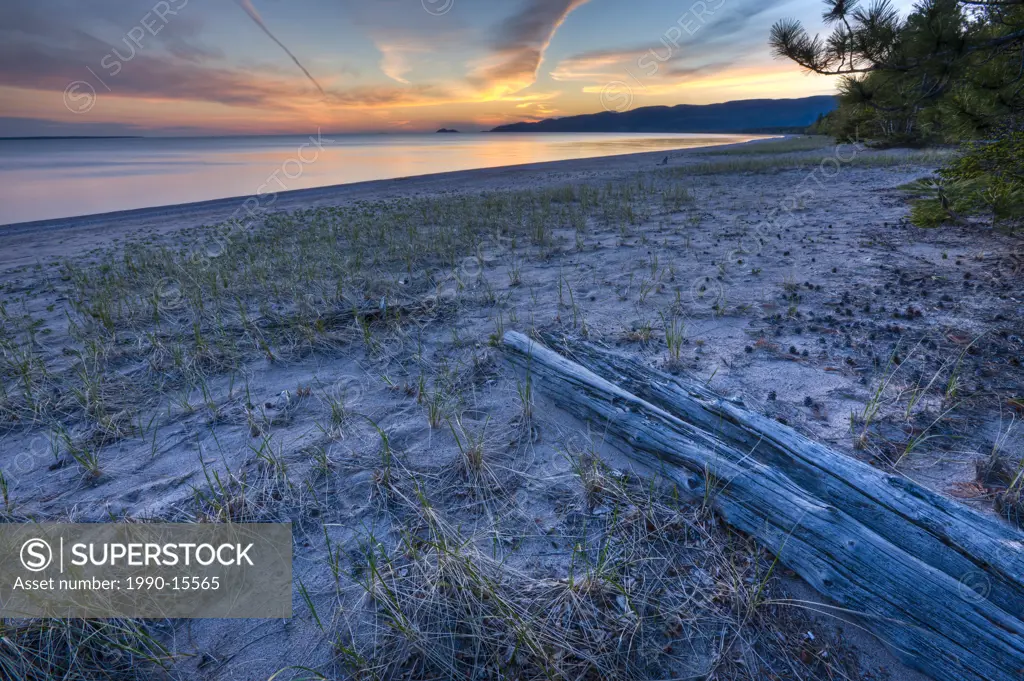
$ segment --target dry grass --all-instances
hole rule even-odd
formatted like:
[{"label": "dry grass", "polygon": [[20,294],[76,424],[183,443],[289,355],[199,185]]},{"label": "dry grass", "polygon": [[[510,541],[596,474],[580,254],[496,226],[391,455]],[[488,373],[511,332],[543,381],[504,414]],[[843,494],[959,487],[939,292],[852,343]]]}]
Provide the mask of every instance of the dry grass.
[{"label": "dry grass", "polygon": [[[840,649],[802,637],[807,627],[799,612],[779,602],[776,561],[746,539],[724,530],[704,507],[607,468],[593,452],[571,450],[572,478],[552,480],[528,469],[542,422],[530,376],[500,376],[484,335],[462,337],[464,319],[474,314],[490,320],[497,341],[506,323],[529,327],[538,306],[522,262],[548,267],[561,254],[596,248],[594,234],[647,243],[639,227],[686,210],[698,228],[694,176],[816,167],[820,140],[794,140],[739,158],[648,173],[616,184],[371,203],[267,215],[252,224],[225,224],[183,232],[178,246],[138,241],[83,261],[64,261],[37,291],[6,291],[0,311],[0,434],[38,434],[53,445],[45,465],[75,465],[87,485],[115,475],[114,447],[127,441],[151,442],[155,458],[162,427],[187,424],[204,433],[232,427],[250,436],[242,465],[221,464],[222,452],[199,449],[203,477],[173,514],[174,520],[194,522],[291,521],[326,537],[326,520],[311,513],[331,510],[338,478],[372,471],[369,506],[379,516],[356,559],[327,540],[328,606],[300,584],[309,617],[334,645],[346,673],[359,678],[585,678],[846,679]],[[37,622],[7,626],[0,667],[11,679],[126,678],[117,664],[99,665],[107,648],[130,650],[133,663],[163,655],[134,623]],[[392,442],[393,433],[352,402],[351,386],[311,384],[263,401],[249,385],[254,373],[311,360],[337,361],[362,358],[377,381],[410,405],[401,415],[454,455],[439,465],[414,467]],[[682,362],[688,334],[676,302],[658,316],[652,302],[675,274],[652,255],[626,293],[651,306],[629,338],[661,344],[674,365]],[[557,314],[566,328],[588,333],[588,283],[560,274]],[[503,387],[511,413],[500,419],[467,415],[488,380]],[[294,471],[296,456],[275,433],[302,422],[316,423],[320,438],[299,451],[306,470]],[[930,155],[858,155],[852,164],[882,166],[929,162]],[[5,520],[20,520],[18,490],[0,478]],[[530,499],[549,494],[559,512],[537,525]],[[517,310],[494,278],[533,302]],[[444,349],[427,355],[420,337],[429,331]],[[355,441],[373,442],[371,455],[337,447]],[[351,610],[337,607],[354,592],[362,598]],[[335,678],[333,668],[310,673]],[[729,305],[714,301],[719,317]]]},{"label": "dry grass", "polygon": [[[726,532],[696,504],[683,503],[671,493],[606,468],[594,454],[575,453],[576,497],[562,525],[540,535],[511,537],[514,541],[494,543],[494,533],[508,534],[507,524],[467,536],[431,501],[430,484],[401,467],[402,482],[392,479],[392,519],[398,531],[394,542],[369,534],[352,574],[363,595],[366,613],[343,629],[362,633],[337,642],[345,668],[355,678],[380,679],[405,678],[630,679],[675,678],[763,679],[768,678],[843,678],[842,662],[823,648],[811,649],[798,632],[798,616],[772,599],[777,589],[774,560],[745,539]],[[495,547],[551,542],[560,547],[539,566],[520,560],[516,551]]]},{"label": "dry grass", "polygon": [[985,488],[994,491],[994,507],[997,512],[1011,522],[1024,527],[1024,458],[1006,451],[1004,445],[1009,439],[1016,425],[1016,419],[1012,417],[1010,423],[997,439],[988,457],[976,463],[976,481]]},{"label": "dry grass", "polygon": [[[819,155],[812,152],[787,154],[767,152],[763,157],[746,158],[747,150],[738,158],[720,161],[682,165],[658,172],[669,177],[679,178],[692,176],[791,170],[804,170],[811,172],[827,163],[826,172],[834,173],[833,167],[837,163],[843,167],[868,167],[891,168],[940,164],[954,153],[949,150],[915,150],[862,153],[856,151],[850,144],[826,149],[831,152]],[[722,155],[728,155],[728,151],[721,151]]]},{"label": "dry grass", "polygon": [[35,619],[31,620],[0,620],[0,678],[16,681],[53,681],[59,679],[82,681],[128,681],[139,679],[166,678],[161,671],[169,661],[167,650],[137,623],[130,620]]},{"label": "dry grass", "polygon": [[71,421],[88,424],[89,435],[75,437],[101,445],[139,433],[133,417],[172,395],[206,393],[211,376],[238,373],[246,362],[263,359],[280,363],[331,352],[360,341],[380,353],[373,334],[378,329],[402,329],[443,314],[447,294],[461,292],[470,282],[465,260],[485,245],[550,247],[553,225],[585,225],[589,220],[617,224],[639,223],[648,214],[641,206],[659,189],[641,183],[599,190],[585,186],[546,191],[498,194],[462,199],[400,201],[349,208],[328,208],[267,216],[254,225],[228,224],[183,233],[184,246],[177,250],[134,242],[87,265],[69,260],[62,263],[57,293],[66,301],[64,310],[48,314],[0,306],[0,429],[48,426]]},{"label": "dry grass", "polygon": [[820,135],[806,136],[802,135],[786,138],[769,140],[735,147],[727,149],[708,149],[705,154],[711,156],[743,156],[767,154],[780,154],[822,150],[835,145],[835,141],[829,137]]}]

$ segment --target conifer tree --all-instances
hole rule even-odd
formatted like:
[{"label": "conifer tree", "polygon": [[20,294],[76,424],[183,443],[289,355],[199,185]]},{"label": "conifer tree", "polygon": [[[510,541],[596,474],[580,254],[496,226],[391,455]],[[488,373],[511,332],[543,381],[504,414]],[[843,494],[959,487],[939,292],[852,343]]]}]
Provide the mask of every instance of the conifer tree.
[{"label": "conifer tree", "polygon": [[824,22],[832,27],[831,35],[811,37],[798,20],[779,20],[772,29],[769,42],[776,55],[788,58],[814,73],[840,76],[840,108],[829,117],[828,130],[839,137],[863,136],[895,143],[929,140],[999,139],[1024,128],[1024,0],[922,0],[903,18],[889,0],[875,0],[868,5],[857,0],[825,0]]}]

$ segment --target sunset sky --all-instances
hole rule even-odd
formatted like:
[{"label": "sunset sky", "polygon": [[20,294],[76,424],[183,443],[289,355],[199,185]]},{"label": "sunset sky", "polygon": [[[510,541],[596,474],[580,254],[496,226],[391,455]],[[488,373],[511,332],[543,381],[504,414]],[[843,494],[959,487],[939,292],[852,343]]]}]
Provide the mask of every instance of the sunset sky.
[{"label": "sunset sky", "polygon": [[[771,24],[783,17],[800,18],[811,31],[821,29],[821,0],[352,0],[41,0],[10,2],[0,3],[0,136],[72,134],[202,134],[303,133],[320,128],[336,132],[433,130],[443,126],[475,131],[508,122],[661,104],[701,104],[739,99],[795,97],[833,92],[833,80],[803,73],[792,63],[772,59],[766,44]],[[905,11],[911,0],[894,3]]]}]

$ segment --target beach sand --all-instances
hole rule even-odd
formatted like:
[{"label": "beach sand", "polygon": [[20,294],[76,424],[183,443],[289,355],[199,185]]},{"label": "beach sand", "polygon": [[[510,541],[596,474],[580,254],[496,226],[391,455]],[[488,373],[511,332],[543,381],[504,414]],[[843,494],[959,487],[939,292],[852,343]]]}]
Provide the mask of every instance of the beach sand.
[{"label": "beach sand", "polygon": [[[313,667],[330,679],[361,671],[421,673],[432,649],[453,674],[484,654],[399,635],[366,571],[369,537],[380,540],[395,591],[440,609],[417,627],[451,627],[438,584],[416,596],[416,575],[430,575],[401,542],[408,533],[450,532],[466,539],[466,553],[524,589],[556,587],[600,551],[593,546],[616,505],[689,528],[676,543],[635,536],[615,546],[634,563],[678,545],[689,572],[654,573],[664,586],[695,595],[651,616],[667,631],[636,637],[636,655],[660,651],[659,671],[723,678],[918,679],[854,622],[779,603],[785,598],[821,600],[790,573],[768,570],[772,558],[692,507],[676,508],[645,485],[656,476],[635,466],[591,428],[546,403],[542,385],[528,393],[492,343],[505,330],[547,330],[582,336],[702,381],[823,443],[982,509],[992,510],[992,493],[977,481],[975,466],[997,452],[1019,452],[1024,308],[1020,243],[980,225],[923,230],[909,224],[907,194],[898,188],[933,171],[942,158],[932,152],[876,151],[804,139],[726,148],[659,153],[492,169],[289,192],[250,225],[209,228],[235,215],[243,198],[0,228],[5,348],[31,348],[30,357],[6,353],[0,427],[10,517],[104,521],[113,518],[288,520],[296,525],[295,572],[311,599],[295,597],[295,617],[287,621],[159,623],[153,629],[181,657],[172,667],[187,678],[255,679],[292,666]],[[198,500],[212,469],[233,483],[225,498]],[[593,628],[624,626],[587,599]],[[675,357],[666,345],[666,326],[686,338]],[[622,672],[621,655],[599,653],[608,670]],[[693,554],[686,538],[700,537],[704,548]],[[581,645],[567,628],[558,640]]]}]

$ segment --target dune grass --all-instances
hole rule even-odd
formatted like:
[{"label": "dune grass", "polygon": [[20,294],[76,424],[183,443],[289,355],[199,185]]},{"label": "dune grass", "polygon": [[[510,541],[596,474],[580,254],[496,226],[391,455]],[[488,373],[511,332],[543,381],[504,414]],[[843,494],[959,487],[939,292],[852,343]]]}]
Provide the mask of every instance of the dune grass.
[{"label": "dune grass", "polygon": [[832,146],[836,143],[831,137],[820,135],[802,135],[776,139],[766,140],[727,149],[717,149],[713,148],[706,151],[706,155],[713,156],[741,156],[771,154],[780,154],[821,150]]},{"label": "dune grass", "polygon": [[[142,238],[87,260],[65,259],[37,291],[6,291],[0,310],[0,433],[40,433],[47,444],[46,463],[72,462],[88,485],[108,474],[108,452],[123,440],[141,441],[157,455],[159,428],[201,413],[205,429],[230,421],[251,434],[245,471],[204,469],[202,482],[191,487],[191,505],[173,519],[191,522],[277,521],[338,471],[372,470],[373,502],[390,524],[388,536],[368,533],[350,573],[330,540],[323,573],[334,575],[334,603],[350,592],[360,593],[359,622],[340,625],[344,612],[318,612],[314,591],[298,585],[310,617],[333,643],[346,672],[356,678],[468,677],[480,670],[512,678],[765,678],[765,671],[803,678],[842,678],[837,657],[795,633],[792,610],[776,601],[775,560],[744,538],[722,530],[704,508],[606,468],[592,451],[568,450],[573,472],[558,522],[543,530],[519,508],[518,487],[525,479],[521,463],[536,438],[536,403],[530,376],[518,377],[507,398],[516,404],[512,421],[475,423],[464,415],[474,389],[495,373],[487,349],[473,348],[472,368],[452,368],[422,357],[418,344],[423,329],[447,330],[455,349],[481,340],[460,338],[460,312],[487,310],[496,343],[514,314],[482,272],[501,265],[511,289],[528,290],[523,259],[546,265],[560,253],[582,252],[598,229],[623,239],[651,220],[694,208],[694,178],[707,174],[812,169],[824,159],[818,139],[780,141],[767,158],[736,154],[737,158],[648,172],[618,183],[425,199],[403,199],[262,215],[250,223],[228,223],[183,231],[174,245]],[[270,406],[249,393],[253,368],[289,366],[311,358],[335,359],[365,355],[390,389],[411,396],[413,418],[435,437],[452,437],[457,455],[440,470],[414,470],[378,423],[358,433],[381,441],[374,460],[339,459],[329,447],[369,419],[351,409],[343,386],[306,386]],[[108,649],[121,650],[122,659],[160,663],[164,655],[139,623],[34,621],[5,624],[0,666],[12,678],[129,678],[113,663],[110,677],[94,675]],[[313,478],[295,483],[271,431],[291,419],[306,398],[322,412],[321,439],[301,452],[312,464]],[[559,310],[567,329],[587,333],[586,292],[569,277],[559,276]],[[857,154],[849,163],[868,167],[931,163],[931,152]],[[631,288],[642,306],[668,275],[653,254]],[[682,361],[686,324],[670,310],[661,317],[670,361]],[[398,352],[422,369],[418,380],[392,380],[385,371]],[[17,519],[21,498],[0,479],[5,519]],[[660,336],[649,322],[635,331],[640,341]],[[468,507],[478,516],[471,525],[458,522]]]},{"label": "dune grass", "polygon": [[[494,531],[503,536],[502,522],[471,535],[454,525],[434,500],[430,484],[403,464],[400,457],[392,462],[384,502],[398,534],[394,542],[369,533],[363,540],[362,557],[353,568],[353,577],[371,610],[340,629],[365,632],[362,637],[342,638],[336,643],[345,672],[355,678],[470,678],[482,676],[524,679],[764,678],[764,673],[825,675],[839,673],[839,658],[822,657],[792,635],[793,615],[776,597],[775,560],[742,537],[721,531],[704,506],[682,501],[670,491],[610,469],[590,450],[570,450],[575,478],[567,489],[565,524],[546,534],[514,538],[526,544],[565,544],[541,571],[518,562],[515,551],[495,551]],[[801,654],[819,661],[813,670],[799,661]]]},{"label": "dune grass", "polygon": [[21,681],[52,681],[56,679],[74,679],[84,681],[128,681],[159,678],[168,661],[167,650],[137,623],[130,620],[37,619],[33,620],[0,620],[0,678]]},{"label": "dune grass", "polygon": [[916,150],[895,150],[866,153],[849,145],[836,146],[832,145],[829,153],[820,155],[815,153],[772,154],[761,157],[746,158],[746,153],[737,158],[728,160],[681,165],[658,171],[671,178],[707,175],[742,173],[756,173],[770,171],[805,170],[812,171],[826,163],[833,165],[837,163],[843,167],[891,168],[940,165],[954,154],[952,150],[938,149]]}]

